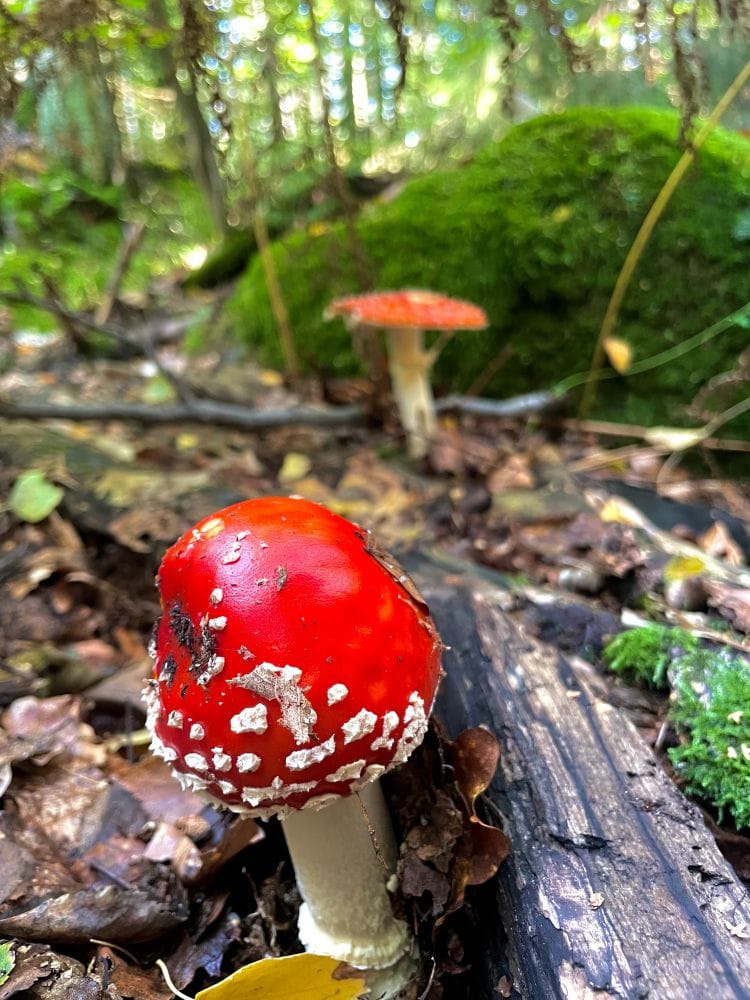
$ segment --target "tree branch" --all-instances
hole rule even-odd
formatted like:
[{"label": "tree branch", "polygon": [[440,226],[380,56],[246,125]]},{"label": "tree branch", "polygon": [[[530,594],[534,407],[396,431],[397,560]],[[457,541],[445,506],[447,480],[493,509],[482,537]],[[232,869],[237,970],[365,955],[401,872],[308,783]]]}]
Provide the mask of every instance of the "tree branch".
[{"label": "tree branch", "polygon": [[360,406],[328,408],[305,407],[262,410],[254,410],[228,402],[200,399],[158,407],[140,404],[126,404],[114,402],[102,404],[72,404],[68,405],[38,402],[24,403],[12,403],[5,399],[0,399],[0,416],[9,419],[59,419],[77,422],[119,420],[145,424],[165,424],[185,422],[233,427],[250,430],[261,430],[294,424],[330,427],[353,425],[363,422],[365,414]]}]

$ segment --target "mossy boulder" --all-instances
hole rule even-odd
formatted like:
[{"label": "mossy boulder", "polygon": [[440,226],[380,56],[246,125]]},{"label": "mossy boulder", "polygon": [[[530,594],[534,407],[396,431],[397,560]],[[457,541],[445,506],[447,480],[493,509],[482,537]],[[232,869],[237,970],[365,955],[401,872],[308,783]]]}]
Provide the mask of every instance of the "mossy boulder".
[{"label": "mossy boulder", "polygon": [[[484,392],[499,396],[552,385],[563,376],[587,368],[606,304],[625,254],[654,198],[680,156],[676,114],[638,109],[577,109],[520,124],[465,166],[436,172],[410,182],[392,203],[371,206],[358,220],[358,234],[367,252],[377,288],[427,287],[472,300],[488,310],[490,329],[454,338],[437,365],[436,381],[440,389],[463,391],[510,342],[513,356],[490,381]],[[640,263],[624,303],[617,333],[631,343],[635,359],[645,358],[686,339],[750,300],[750,244],[740,223],[750,211],[750,144],[745,137],[718,129],[711,135],[665,211]],[[356,290],[355,270],[344,226],[336,224],[290,235],[273,246],[300,353],[310,366],[347,374],[357,369],[350,339],[340,322],[325,323],[322,312],[333,297]],[[675,420],[706,378],[731,366],[747,340],[747,330],[733,329],[667,366],[609,382],[599,396],[598,411],[647,422]],[[260,262],[256,259],[239,283],[226,313],[233,330],[258,349],[265,364],[280,364],[280,354]]]}]

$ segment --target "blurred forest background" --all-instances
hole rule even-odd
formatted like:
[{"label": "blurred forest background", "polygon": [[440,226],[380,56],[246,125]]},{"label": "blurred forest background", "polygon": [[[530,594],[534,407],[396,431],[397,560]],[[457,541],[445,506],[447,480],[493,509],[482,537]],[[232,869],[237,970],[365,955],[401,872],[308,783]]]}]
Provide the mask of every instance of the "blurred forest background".
[{"label": "blurred forest background", "polygon": [[[60,0],[4,0],[0,5],[0,291],[6,352],[39,344],[39,335],[60,329],[84,351],[107,353],[106,323],[168,312],[189,353],[220,345],[248,348],[263,365],[283,366],[278,323],[290,327],[294,357],[285,364],[327,379],[363,371],[343,326],[324,322],[322,312],[333,296],[374,288],[430,287],[473,300],[489,311],[490,330],[449,344],[437,368],[438,389],[499,396],[551,385],[587,367],[608,297],[638,226],[701,119],[736,77],[747,58],[750,11],[745,0],[570,0],[412,0],[319,0],[314,4],[281,0]],[[750,89],[746,86],[731,104],[665,215],[641,263],[623,308],[619,330],[635,362],[658,355],[733,315],[750,299]],[[628,378],[625,364],[599,410],[647,423],[689,419],[696,395],[716,376],[722,377],[718,401],[711,385],[691,417],[701,423],[734,402],[746,367],[744,314],[697,350]],[[256,247],[270,237],[281,302],[271,303]],[[152,399],[168,398],[174,389],[157,374]]]}]

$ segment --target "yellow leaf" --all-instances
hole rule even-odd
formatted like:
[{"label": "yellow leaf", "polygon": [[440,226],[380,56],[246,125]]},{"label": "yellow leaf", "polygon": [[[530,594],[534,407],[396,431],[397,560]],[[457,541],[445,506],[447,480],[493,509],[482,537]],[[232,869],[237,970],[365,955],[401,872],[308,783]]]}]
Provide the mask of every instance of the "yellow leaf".
[{"label": "yellow leaf", "polygon": [[263,959],[242,968],[224,980],[199,992],[194,1000],[355,1000],[366,995],[367,987],[363,978],[343,978],[349,968],[334,959],[307,953],[288,957]]},{"label": "yellow leaf", "polygon": [[632,360],[632,348],[628,341],[618,337],[610,336],[604,339],[603,346],[609,361],[613,368],[620,374],[626,374],[630,367]]},{"label": "yellow leaf", "polygon": [[295,452],[289,452],[284,457],[281,468],[278,473],[278,481],[282,484],[287,484],[302,479],[307,476],[311,469],[312,465],[310,458],[306,454]]},{"label": "yellow leaf", "polygon": [[569,205],[561,204],[556,207],[552,214],[553,221],[557,223],[563,223],[569,220],[573,213]]},{"label": "yellow leaf", "polygon": [[262,386],[270,388],[282,386],[284,381],[282,374],[280,372],[270,369],[262,369],[258,374],[258,381]]},{"label": "yellow leaf", "polygon": [[699,557],[693,556],[676,556],[669,560],[664,569],[664,581],[670,583],[685,580],[702,574],[706,569],[705,565]]}]

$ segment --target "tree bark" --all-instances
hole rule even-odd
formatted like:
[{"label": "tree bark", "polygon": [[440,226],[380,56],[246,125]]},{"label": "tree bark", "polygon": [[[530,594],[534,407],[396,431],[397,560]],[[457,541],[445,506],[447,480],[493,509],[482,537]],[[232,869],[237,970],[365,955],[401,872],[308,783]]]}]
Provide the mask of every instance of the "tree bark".
[{"label": "tree bark", "polygon": [[512,984],[512,997],[536,1000],[607,997],[658,1000],[739,1000],[747,997],[750,980],[750,903],[747,891],[719,852],[699,810],[680,793],[626,715],[603,699],[595,670],[529,637],[504,610],[509,595],[482,570],[448,574],[432,562],[420,561],[417,576],[445,642],[444,677],[436,711],[453,736],[465,727],[483,724],[499,735],[502,749],[501,766],[489,793],[494,810],[502,814],[513,846],[486,913],[484,961],[473,998],[497,997],[497,983]]}]

